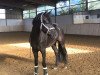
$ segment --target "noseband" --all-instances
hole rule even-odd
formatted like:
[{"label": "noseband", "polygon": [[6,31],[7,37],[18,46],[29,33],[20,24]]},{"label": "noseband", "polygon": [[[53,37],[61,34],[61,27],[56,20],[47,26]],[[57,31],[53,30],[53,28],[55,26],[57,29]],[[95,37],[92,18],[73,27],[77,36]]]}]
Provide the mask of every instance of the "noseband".
[{"label": "noseband", "polygon": [[55,29],[55,27],[54,27],[50,24],[48,24],[52,26],[53,27],[50,27],[46,26],[43,22],[43,15],[44,13],[41,14],[41,18],[40,21],[41,19],[41,24],[40,29],[42,32],[43,28],[47,29],[46,33],[47,35],[50,31],[51,30]]}]

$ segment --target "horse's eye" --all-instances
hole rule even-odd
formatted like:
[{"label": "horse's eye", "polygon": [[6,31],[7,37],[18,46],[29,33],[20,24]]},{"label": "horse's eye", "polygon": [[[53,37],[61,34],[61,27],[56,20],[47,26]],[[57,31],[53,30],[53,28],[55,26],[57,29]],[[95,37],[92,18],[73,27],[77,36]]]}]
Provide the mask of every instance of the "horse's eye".
[{"label": "horse's eye", "polygon": [[47,18],[44,19],[47,20]]},{"label": "horse's eye", "polygon": [[48,22],[48,19],[47,18],[43,19],[47,22]]}]

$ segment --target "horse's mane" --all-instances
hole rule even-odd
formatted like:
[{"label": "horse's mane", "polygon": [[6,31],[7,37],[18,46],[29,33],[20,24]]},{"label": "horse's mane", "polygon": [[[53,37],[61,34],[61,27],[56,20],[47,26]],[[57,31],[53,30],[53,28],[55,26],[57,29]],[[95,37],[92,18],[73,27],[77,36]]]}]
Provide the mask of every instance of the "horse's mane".
[{"label": "horse's mane", "polygon": [[40,19],[42,13],[40,13],[33,19],[32,23],[33,25],[38,23]]},{"label": "horse's mane", "polygon": [[[40,18],[42,13],[40,13],[33,19],[32,23],[33,27],[32,26],[32,31],[30,36],[33,38],[37,37],[38,36],[39,36],[40,31],[40,27],[41,23]],[[34,35],[36,36],[33,36]]]}]

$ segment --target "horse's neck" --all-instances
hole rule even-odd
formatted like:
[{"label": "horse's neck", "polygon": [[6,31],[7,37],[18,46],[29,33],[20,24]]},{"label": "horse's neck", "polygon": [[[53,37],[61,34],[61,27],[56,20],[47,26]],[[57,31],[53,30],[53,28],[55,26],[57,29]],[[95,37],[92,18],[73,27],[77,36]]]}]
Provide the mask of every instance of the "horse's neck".
[{"label": "horse's neck", "polygon": [[32,32],[32,34],[36,36],[33,37],[38,37],[40,33],[40,25],[39,21],[36,20],[36,22],[34,19],[33,23]]}]

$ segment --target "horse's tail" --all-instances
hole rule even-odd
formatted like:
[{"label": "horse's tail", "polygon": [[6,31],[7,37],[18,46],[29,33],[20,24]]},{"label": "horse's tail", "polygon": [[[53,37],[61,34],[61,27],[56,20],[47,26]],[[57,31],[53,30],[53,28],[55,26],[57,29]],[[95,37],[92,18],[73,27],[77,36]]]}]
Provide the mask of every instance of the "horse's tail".
[{"label": "horse's tail", "polygon": [[31,34],[31,32],[29,38],[30,48],[32,45],[32,43],[31,40],[32,42],[31,37],[32,37]]},{"label": "horse's tail", "polygon": [[31,36],[30,34],[28,41],[30,44],[31,42]]},{"label": "horse's tail", "polygon": [[64,45],[62,45],[59,41],[58,44],[58,50],[59,58],[59,62],[63,62],[67,63],[67,57],[68,59],[66,48],[65,49]]}]

